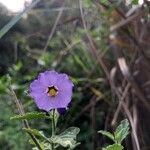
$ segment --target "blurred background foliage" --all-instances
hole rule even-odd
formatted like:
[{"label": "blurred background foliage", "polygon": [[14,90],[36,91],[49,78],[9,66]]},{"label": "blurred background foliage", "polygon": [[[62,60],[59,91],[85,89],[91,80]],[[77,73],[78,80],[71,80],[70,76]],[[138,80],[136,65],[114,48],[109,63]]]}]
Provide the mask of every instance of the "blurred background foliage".
[{"label": "blurred background foliage", "polygon": [[[128,62],[132,59],[133,51],[128,52],[126,49],[130,49],[131,44],[122,40],[117,39],[115,42],[111,43],[111,38],[121,33],[124,37],[126,33],[134,33],[134,26],[127,26],[123,27],[124,31],[115,31],[112,35],[110,32],[110,27],[122,19],[121,15],[132,9],[133,15],[142,10],[146,10],[143,19],[147,19],[149,6],[147,2],[144,7],[138,7],[133,11],[133,4],[126,4],[124,0],[114,1],[110,1],[104,0],[100,1],[84,0],[82,2],[70,0],[44,0],[40,2],[21,19],[0,40],[0,148],[3,150],[20,150],[18,149],[24,150],[31,149],[28,143],[29,137],[21,129],[22,127],[20,122],[10,121],[10,117],[18,113],[10,87],[14,89],[18,98],[23,105],[25,112],[35,111],[35,110],[39,111],[28,94],[29,85],[33,79],[37,77],[38,73],[47,70],[55,70],[59,72],[64,72],[70,75],[71,78],[75,85],[73,97],[71,106],[67,113],[60,119],[58,126],[62,130],[70,126],[78,126],[81,130],[78,139],[82,144],[77,148],[89,150],[101,149],[100,147],[110,141],[107,141],[97,134],[97,131],[101,129],[106,129],[110,130],[114,128],[110,124],[112,120],[118,104],[118,99],[115,95],[110,85],[110,80],[108,76],[111,70],[117,63],[113,49],[120,49],[115,47],[119,45],[124,55]],[[10,12],[2,5],[0,5],[0,29],[15,15]],[[50,123],[46,120],[30,121],[30,126],[44,130],[48,135],[49,131]],[[120,87],[119,86],[123,79],[122,76],[118,70],[117,80],[118,90]],[[126,143],[130,143],[134,142],[130,139],[123,144],[127,145],[127,149],[133,149],[132,146]],[[126,113],[120,112],[118,121]],[[137,0],[132,2],[137,4]],[[85,29],[84,23],[87,25]]]}]

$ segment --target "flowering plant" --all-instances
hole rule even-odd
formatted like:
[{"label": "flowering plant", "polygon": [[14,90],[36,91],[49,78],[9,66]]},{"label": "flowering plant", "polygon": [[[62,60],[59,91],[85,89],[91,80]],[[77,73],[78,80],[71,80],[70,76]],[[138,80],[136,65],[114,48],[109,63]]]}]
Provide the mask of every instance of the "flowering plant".
[{"label": "flowering plant", "polygon": [[[15,116],[10,119],[20,120],[24,120],[25,124],[25,128],[23,128],[31,137],[30,143],[34,145],[34,150],[38,149],[41,150],[53,150],[57,149],[61,146],[66,148],[69,150],[75,149],[74,148],[81,143],[76,143],[76,137],[80,130],[76,127],[71,127],[67,129],[63,132],[59,134],[56,132],[57,124],[58,119],[62,112],[64,113],[65,110],[67,110],[68,106],[71,101],[73,85],[72,81],[69,78],[67,74],[58,73],[55,71],[46,71],[44,72],[39,74],[38,78],[33,81],[30,85],[30,95],[39,109],[46,111],[46,113],[44,112],[32,112]],[[28,120],[33,119],[39,119],[41,118],[50,119],[51,121],[51,135],[50,137],[46,137],[43,132],[36,129],[31,129],[28,124]]]},{"label": "flowering plant", "polygon": [[[39,74],[38,78],[33,81],[30,85],[30,92],[29,94],[33,99],[35,103],[40,110],[44,110],[46,112],[34,112],[26,113],[26,114],[21,110],[21,115],[18,115],[10,118],[13,120],[23,120],[24,122],[24,126],[23,130],[27,132],[30,136],[31,138],[30,143],[35,146],[33,146],[33,150],[55,150],[60,148],[58,147],[63,147],[69,149],[67,150],[72,150],[77,147],[80,143],[76,142],[76,137],[80,130],[79,128],[75,127],[70,127],[64,131],[60,133],[57,132],[57,123],[60,115],[66,111],[67,111],[69,105],[71,101],[72,95],[73,86],[74,86],[72,82],[69,78],[67,74],[57,73],[59,72],[53,71],[46,71],[44,72]],[[114,143],[113,145],[110,145],[102,149],[105,150],[123,150],[124,148],[121,144],[122,142],[126,137],[129,133],[129,123],[127,119],[124,119],[113,134],[109,132],[101,130],[98,132],[106,136],[111,139]],[[28,121],[28,120],[33,119],[42,119],[42,118],[51,120],[51,136],[49,137],[46,136],[43,131],[38,131],[40,130],[30,128]],[[17,102],[20,109],[21,106],[19,106],[19,102]]]},{"label": "flowering plant", "polygon": [[33,98],[38,108],[44,110],[48,112],[49,111],[53,109],[66,108],[68,108],[67,107],[71,100],[73,84],[72,82],[66,74],[60,74],[54,71],[45,71],[44,73],[40,73],[37,79],[32,82],[30,86],[30,94]]},{"label": "flowering plant", "polygon": [[129,132],[129,123],[127,119],[123,119],[125,120],[122,120],[118,127],[116,129],[114,133],[111,133],[107,131],[103,131],[103,130],[98,131],[98,133],[100,133],[105,136],[107,137],[115,143],[111,145],[106,146],[108,147],[102,148],[102,150],[123,150],[124,148],[122,145],[123,140],[128,136]]}]

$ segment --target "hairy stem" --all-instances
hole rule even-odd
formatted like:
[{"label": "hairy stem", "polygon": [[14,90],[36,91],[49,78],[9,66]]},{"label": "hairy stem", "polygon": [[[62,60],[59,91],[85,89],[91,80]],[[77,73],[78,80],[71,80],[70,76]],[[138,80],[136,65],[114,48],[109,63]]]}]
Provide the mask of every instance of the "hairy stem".
[{"label": "hairy stem", "polygon": [[[56,109],[52,110],[52,136],[56,135],[55,134],[56,127],[55,126],[55,110]],[[52,150],[56,149],[54,147],[54,143],[52,143]]]}]

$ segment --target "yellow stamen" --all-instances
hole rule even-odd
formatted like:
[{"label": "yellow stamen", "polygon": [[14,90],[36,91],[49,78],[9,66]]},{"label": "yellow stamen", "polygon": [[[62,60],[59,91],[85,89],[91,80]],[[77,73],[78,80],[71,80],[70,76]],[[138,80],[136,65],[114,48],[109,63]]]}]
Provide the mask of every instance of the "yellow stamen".
[{"label": "yellow stamen", "polygon": [[54,97],[58,94],[58,89],[56,87],[52,86],[53,87],[48,87],[48,92],[47,92],[49,96]]}]

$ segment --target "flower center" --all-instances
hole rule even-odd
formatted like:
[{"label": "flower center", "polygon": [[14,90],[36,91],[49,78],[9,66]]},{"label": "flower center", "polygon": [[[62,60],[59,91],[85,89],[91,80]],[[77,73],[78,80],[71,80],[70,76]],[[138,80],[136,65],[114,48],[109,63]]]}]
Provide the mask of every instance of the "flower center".
[{"label": "flower center", "polygon": [[58,89],[54,86],[50,86],[52,87],[48,87],[48,92],[47,90],[48,96],[55,97],[58,93]]}]

